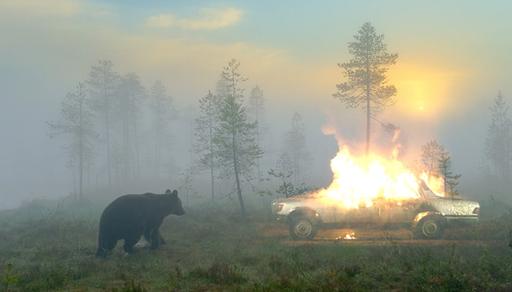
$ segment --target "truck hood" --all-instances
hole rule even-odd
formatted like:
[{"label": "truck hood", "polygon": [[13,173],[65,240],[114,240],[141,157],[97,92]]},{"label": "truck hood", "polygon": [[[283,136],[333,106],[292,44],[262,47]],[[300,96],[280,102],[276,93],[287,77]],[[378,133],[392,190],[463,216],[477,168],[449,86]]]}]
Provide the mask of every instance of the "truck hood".
[{"label": "truck hood", "polygon": [[479,210],[480,206],[478,202],[467,200],[454,199],[444,198],[434,198],[428,200],[428,203],[444,216],[478,216],[478,213],[475,213],[475,209]]}]

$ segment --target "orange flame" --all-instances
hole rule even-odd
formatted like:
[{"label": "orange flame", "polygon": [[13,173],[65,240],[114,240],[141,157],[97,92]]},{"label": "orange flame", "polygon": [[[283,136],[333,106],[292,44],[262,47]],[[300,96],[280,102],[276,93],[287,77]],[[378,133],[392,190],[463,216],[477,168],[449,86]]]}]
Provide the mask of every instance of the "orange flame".
[{"label": "orange flame", "polygon": [[392,141],[395,145],[392,151],[391,159],[372,153],[368,155],[356,156],[352,155],[348,147],[342,143],[340,137],[334,128],[324,126],[323,130],[325,134],[335,135],[340,149],[335,158],[330,161],[331,169],[333,173],[333,179],[329,187],[318,191],[317,194],[330,201],[333,201],[346,208],[371,207],[376,200],[383,200],[395,202],[400,205],[403,201],[420,199],[420,180],[423,180],[430,189],[438,196],[443,196],[444,192],[442,190],[443,182],[440,178],[423,174],[419,175],[405,166],[398,158],[401,145],[397,142],[399,133],[394,133]]},{"label": "orange flame", "polygon": [[445,196],[444,185],[444,179],[441,177],[433,175],[429,175],[427,172],[423,172],[420,176],[420,179],[423,180],[432,191],[435,194],[439,196],[443,197]]},{"label": "orange flame", "polygon": [[345,240],[352,240],[356,239],[355,234],[354,232],[349,232],[351,233],[347,233],[343,238]]},{"label": "orange flame", "polygon": [[335,200],[343,206],[347,208],[370,207],[376,199],[383,199],[393,201],[400,201],[420,198],[418,192],[419,186],[417,179],[413,172],[409,170],[399,161],[395,159],[386,159],[374,154],[372,154],[367,157],[355,157],[351,155],[348,147],[344,146],[330,163],[334,178],[331,184],[328,188],[319,191],[319,194],[331,200]]}]

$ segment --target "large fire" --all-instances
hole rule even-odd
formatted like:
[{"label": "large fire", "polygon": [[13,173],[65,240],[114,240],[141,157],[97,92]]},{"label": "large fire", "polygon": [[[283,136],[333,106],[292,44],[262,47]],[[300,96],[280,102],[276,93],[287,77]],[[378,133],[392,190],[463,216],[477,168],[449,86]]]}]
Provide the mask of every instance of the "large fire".
[{"label": "large fire", "polygon": [[376,200],[384,200],[394,202],[401,205],[401,202],[420,198],[420,181],[424,181],[434,193],[439,196],[443,196],[443,181],[441,178],[430,176],[425,173],[416,173],[405,166],[397,157],[398,146],[394,148],[390,158],[375,154],[356,156],[352,154],[347,145],[340,145],[340,149],[335,158],[331,160],[331,169],[333,173],[333,179],[329,187],[318,191],[318,194],[329,200],[333,200],[346,208],[371,207]]},{"label": "large fire", "polygon": [[420,175],[420,179],[424,181],[428,186],[433,193],[439,196],[443,197],[445,196],[444,185],[444,179],[441,177],[433,175],[430,175],[426,172],[422,172]]}]

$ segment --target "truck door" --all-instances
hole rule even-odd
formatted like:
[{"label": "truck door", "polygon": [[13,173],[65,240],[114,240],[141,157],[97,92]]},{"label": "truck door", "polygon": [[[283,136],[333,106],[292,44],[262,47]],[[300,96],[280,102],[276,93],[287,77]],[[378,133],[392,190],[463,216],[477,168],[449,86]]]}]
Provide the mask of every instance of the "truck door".
[{"label": "truck door", "polygon": [[378,223],[383,225],[390,224],[398,224],[411,222],[415,214],[416,209],[418,204],[416,200],[406,200],[404,201],[381,201],[376,203],[378,211]]}]

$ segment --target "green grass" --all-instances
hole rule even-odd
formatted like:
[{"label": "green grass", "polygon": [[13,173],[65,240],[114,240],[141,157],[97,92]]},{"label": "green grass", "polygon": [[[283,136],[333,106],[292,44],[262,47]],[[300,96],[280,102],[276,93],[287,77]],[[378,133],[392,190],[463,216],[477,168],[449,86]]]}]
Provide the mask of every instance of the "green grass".
[{"label": "green grass", "polygon": [[378,290],[413,291],[506,291],[512,289],[512,250],[506,244],[510,217],[487,220],[477,227],[456,232],[451,235],[467,239],[495,239],[496,243],[479,245],[405,246],[395,242],[382,246],[362,246],[331,243],[292,246],[285,244],[282,236],[271,237],[263,235],[262,229],[276,225],[264,216],[255,216],[242,223],[238,218],[235,204],[224,207],[198,206],[188,209],[184,217],[168,217],[161,229],[168,244],[155,251],[143,249],[130,256],[125,256],[120,245],[107,260],[95,259],[97,226],[102,204],[82,203],[35,202],[16,210],[0,212],[0,290],[19,291],[221,291],[229,290],[242,291],[374,291]]}]

